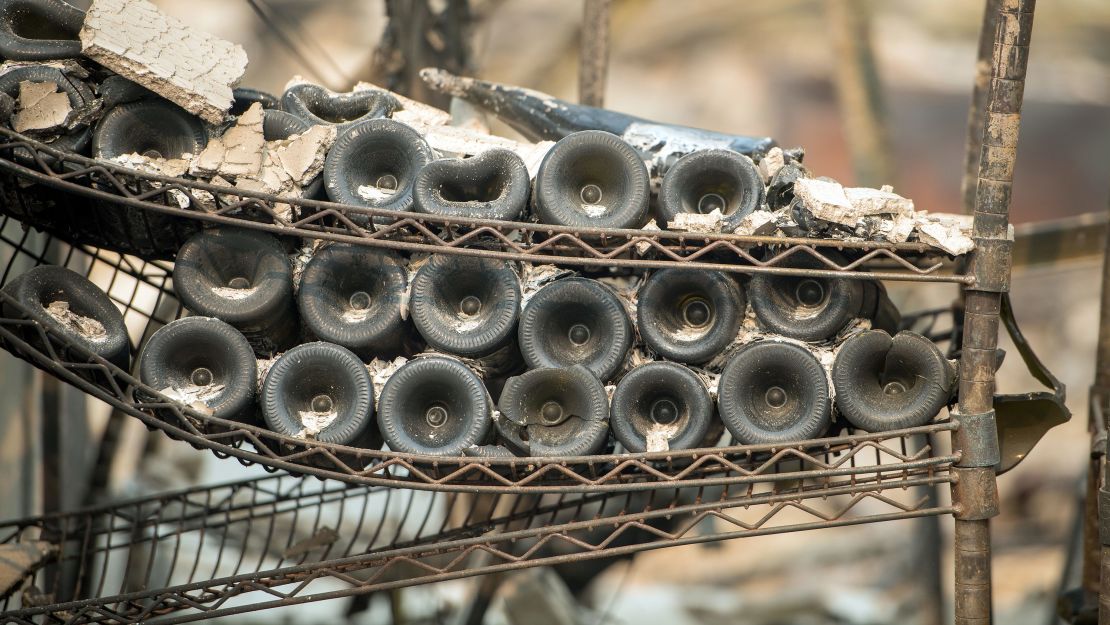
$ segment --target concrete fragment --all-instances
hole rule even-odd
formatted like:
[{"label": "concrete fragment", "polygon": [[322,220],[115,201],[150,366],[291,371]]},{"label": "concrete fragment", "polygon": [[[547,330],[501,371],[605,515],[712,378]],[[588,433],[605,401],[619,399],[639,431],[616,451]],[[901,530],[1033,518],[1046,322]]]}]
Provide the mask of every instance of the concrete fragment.
[{"label": "concrete fragment", "polygon": [[971,228],[971,216],[931,214],[918,216],[916,230],[919,240],[927,244],[940,249],[954,256],[965,254],[973,250],[975,246],[974,241],[970,236]]},{"label": "concrete fragment", "polygon": [[742,218],[738,225],[734,230],[735,234],[751,236],[766,236],[774,234],[778,227],[776,223],[776,216],[774,212],[763,210],[756,210]]},{"label": "concrete fragment", "polygon": [[38,82],[22,81],[19,86],[19,94],[17,102],[17,110],[11,120],[13,130],[20,132],[48,130],[61,127],[65,124],[73,109],[68,94],[59,91],[56,82]]},{"label": "concrete fragment", "polygon": [[719,210],[715,209],[712,212],[704,214],[698,213],[678,213],[673,220],[669,222],[667,226],[669,230],[690,232],[693,233],[717,233],[721,232],[723,224],[723,216]]},{"label": "concrete fragment", "polygon": [[808,178],[799,178],[794,185],[794,194],[815,217],[819,219],[852,227],[856,225],[858,217],[842,186],[838,183]]},{"label": "concrete fragment", "polygon": [[845,194],[855,211],[860,215],[880,215],[884,214],[899,215],[912,215],[914,208],[913,201],[892,192],[891,186],[885,186],[879,190],[868,188],[855,188],[849,187],[844,189]]},{"label": "concrete fragment", "polygon": [[835,182],[808,178],[801,178],[794,183],[794,194],[813,215],[816,219],[852,228],[860,227],[862,218],[881,215],[895,215],[912,216],[914,211],[913,202],[886,189],[856,188],[847,188]]},{"label": "concrete fragment", "polygon": [[241,176],[257,175],[261,168],[265,143],[263,132],[263,110],[259,102],[251,105],[221,137],[213,138],[191,164],[190,171],[191,175],[208,177],[217,174],[233,178]]},{"label": "concrete fragment", "polygon": [[296,185],[307,186],[318,175],[322,172],[327,153],[337,136],[337,129],[333,126],[314,126],[307,131],[289,139],[267,143],[267,150]]},{"label": "concrete fragment", "polygon": [[218,124],[223,121],[233,101],[232,89],[241,81],[247,65],[247,56],[242,47],[201,32],[163,13],[147,0],[93,0],[79,35],[85,56],[173,102],[210,123]]},{"label": "concrete fragment", "polygon": [[769,183],[774,176],[785,164],[785,157],[782,149],[776,146],[770,149],[764,157],[760,161],[758,167],[760,173],[765,183]]}]

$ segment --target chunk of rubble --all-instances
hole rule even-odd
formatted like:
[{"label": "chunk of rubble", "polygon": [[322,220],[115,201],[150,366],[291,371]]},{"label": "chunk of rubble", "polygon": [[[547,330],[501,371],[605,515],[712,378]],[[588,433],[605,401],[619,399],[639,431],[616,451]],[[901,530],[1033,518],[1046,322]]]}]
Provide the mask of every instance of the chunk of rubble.
[{"label": "chunk of rubble", "polygon": [[222,123],[233,102],[232,89],[240,83],[247,65],[247,55],[242,47],[199,31],[165,14],[147,0],[93,0],[79,34],[85,56],[171,101],[212,124]]},{"label": "chunk of rubble", "polygon": [[[242,190],[264,193],[285,197],[302,197],[303,191],[322,171],[327,152],[336,139],[337,129],[333,126],[314,126],[305,132],[283,140],[265,141],[263,131],[263,108],[256,102],[220,137],[212,139],[207,146],[190,164],[188,173],[199,178],[212,178],[212,182]],[[291,206],[277,205],[278,217],[287,220],[292,216]]]},{"label": "chunk of rubble", "polygon": [[[643,255],[647,253],[652,247],[651,243],[647,241],[639,241],[634,246],[638,254]],[[652,219],[640,229],[649,232],[657,232],[661,230],[654,219]]]},{"label": "chunk of rubble", "polygon": [[423,135],[430,147],[440,154],[463,157],[473,156],[488,150],[498,148],[513,151],[522,158],[531,177],[535,177],[544,157],[555,143],[550,141],[535,143],[518,142],[507,138],[481,133],[468,128],[442,125],[430,125],[410,121],[409,125]]},{"label": "chunk of rubble", "polygon": [[912,216],[914,211],[913,201],[894,193],[889,186],[882,189],[860,188],[846,188],[836,182],[809,178],[800,178],[794,184],[794,194],[813,215],[816,219],[856,229],[863,217],[883,215],[897,215]]},{"label": "chunk of rubble", "polygon": [[776,146],[771,148],[758,164],[758,169],[766,185],[785,164],[785,157],[783,151],[780,147]]},{"label": "chunk of rubble", "polygon": [[263,131],[263,110],[261,104],[253,103],[221,137],[213,138],[196,158],[190,168],[193,175],[237,177],[256,175],[261,169],[265,141]]},{"label": "chunk of rubble", "polygon": [[738,225],[734,230],[735,234],[751,236],[766,236],[773,235],[778,228],[776,217],[775,213],[765,210],[756,210],[742,218]]},{"label": "chunk of rubble", "polygon": [[954,256],[965,254],[973,250],[976,245],[970,235],[972,217],[964,215],[927,214],[921,214],[917,219],[916,229],[919,240],[931,246],[936,247]]},{"label": "chunk of rubble", "polygon": [[64,126],[73,110],[67,93],[59,91],[58,86],[55,82],[38,82],[24,81],[19,84],[19,93],[17,101],[17,109],[11,120],[13,130],[19,132],[52,130]]},{"label": "chunk of rubble", "polygon": [[682,231],[694,233],[717,233],[721,232],[723,224],[723,216],[719,209],[715,209],[709,213],[678,213],[672,221],[668,222],[668,229],[675,231]]}]

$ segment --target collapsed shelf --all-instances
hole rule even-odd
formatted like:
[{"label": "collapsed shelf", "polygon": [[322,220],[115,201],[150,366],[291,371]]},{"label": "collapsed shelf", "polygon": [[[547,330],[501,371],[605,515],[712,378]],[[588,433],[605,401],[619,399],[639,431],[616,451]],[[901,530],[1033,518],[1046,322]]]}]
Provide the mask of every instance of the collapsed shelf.
[{"label": "collapsed shelf", "polygon": [[926,489],[952,482],[947,465],[913,468],[882,468],[846,477],[808,477],[794,482],[676,488],[664,491],[543,495],[424,493],[275,476],[206,488],[198,488],[74,512],[19,520],[0,525],[0,545],[37,544],[49,551],[36,575],[21,582],[22,591],[0,603],[3,623],[136,623],[159,617],[158,622],[181,622],[542,565],[562,565],[676,545],[953,513],[953,508],[932,502]]},{"label": "collapsed shelf", "polygon": [[[409,252],[469,255],[512,261],[603,268],[641,269],[678,266],[717,271],[970,284],[972,277],[958,272],[939,251],[922,243],[896,243],[646,230],[575,228],[534,223],[454,218],[392,211],[298,198],[288,198],[144,172],[58,150],[10,130],[0,127],[0,169],[8,180],[1,185],[24,191],[8,201],[6,211],[27,224],[47,230],[70,242],[113,249],[149,258],[170,258],[179,241],[205,224],[247,227],[285,236],[334,241]],[[58,200],[41,205],[28,199],[26,189],[33,186]],[[820,268],[793,268],[792,261],[816,258]],[[853,258],[839,261],[823,253],[824,249],[850,252]],[[88,203],[88,209],[69,211],[66,199]],[[142,243],[126,240],[129,227],[135,231]]]}]

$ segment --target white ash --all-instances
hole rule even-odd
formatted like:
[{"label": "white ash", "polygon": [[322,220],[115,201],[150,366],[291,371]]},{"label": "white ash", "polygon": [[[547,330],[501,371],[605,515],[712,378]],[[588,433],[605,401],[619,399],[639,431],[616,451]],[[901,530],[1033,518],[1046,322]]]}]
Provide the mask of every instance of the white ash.
[{"label": "white ash", "polygon": [[60,90],[55,82],[39,82],[23,81],[19,85],[16,111],[11,119],[12,128],[17,132],[44,131],[62,128],[67,122],[73,110],[68,94]]},{"label": "white ash", "polygon": [[379,187],[375,185],[360,185],[356,190],[357,195],[364,200],[375,203],[388,202],[397,193],[397,189],[385,188]]},{"label": "white ash", "polygon": [[520,267],[522,300],[520,305],[522,309],[540,289],[556,280],[575,275],[577,272],[550,264],[534,265],[527,263],[522,263]]},{"label": "white ash", "polygon": [[332,424],[338,416],[338,411],[319,412],[308,410],[310,411],[298,411],[298,417],[303,428],[292,436],[302,440],[314,440],[324,430]]},{"label": "white ash", "polygon": [[608,209],[606,205],[592,204],[581,204],[580,207],[590,218],[598,218],[604,216]]},{"label": "white ash", "polygon": [[71,309],[68,302],[63,300],[56,300],[45,307],[46,313],[68,329],[75,332],[87,340],[95,342],[106,340],[108,336],[106,329],[98,320],[78,314]]},{"label": "white ash", "polygon": [[79,35],[85,56],[169,100],[212,124],[220,124],[233,103],[232,89],[240,83],[247,65],[247,56],[242,47],[201,32],[163,13],[151,3],[144,0],[92,0]]},{"label": "white ash", "polygon": [[[192,155],[187,153],[180,158],[168,159],[160,157],[150,157],[136,153],[118,155],[109,160],[128,168],[147,173],[168,177],[180,177],[187,173]],[[162,184],[156,181],[149,181],[154,188],[160,188]]]},{"label": "white ash", "polygon": [[742,218],[738,225],[734,230],[735,234],[751,236],[769,236],[775,234],[779,227],[776,221],[776,214],[770,211],[760,209],[752,212]]},{"label": "white ash", "polygon": [[769,183],[772,178],[785,166],[785,159],[783,151],[780,147],[776,146],[768,150],[767,154],[763,156],[758,165],[758,170],[765,184]]},{"label": "white ash", "polygon": [[247,299],[254,295],[258,291],[258,287],[238,288],[227,286],[218,286],[210,288],[212,292],[219,297],[230,300],[242,300]]},{"label": "white ash", "polygon": [[399,368],[408,362],[408,358],[398,357],[391,360],[384,360],[376,358],[372,360],[366,365],[374,390],[375,403],[380,398],[382,390],[389,377],[393,375]]},{"label": "white ash", "polygon": [[668,230],[681,231],[695,233],[718,233],[722,231],[723,225],[723,216],[719,209],[715,209],[709,213],[678,213],[673,220],[668,223]]},{"label": "white ash", "polygon": [[191,384],[180,388],[171,386],[161,389],[160,392],[173,400],[184,404],[203,413],[211,415],[212,411],[209,403],[218,399],[225,389],[225,385],[217,384],[198,386]]},{"label": "white ash", "polygon": [[290,255],[290,261],[292,268],[293,286],[294,296],[298,293],[304,270],[308,263],[324,244],[324,240],[314,239],[309,239],[300,247]]},{"label": "white ash", "polygon": [[663,424],[653,422],[649,426],[645,434],[646,452],[662,452],[669,451],[669,442],[679,431],[680,427],[680,423]]},{"label": "white ash", "polygon": [[260,392],[262,386],[269,371],[275,363],[278,358],[276,354],[273,358],[260,358],[256,360],[257,380],[257,385],[256,389]]}]

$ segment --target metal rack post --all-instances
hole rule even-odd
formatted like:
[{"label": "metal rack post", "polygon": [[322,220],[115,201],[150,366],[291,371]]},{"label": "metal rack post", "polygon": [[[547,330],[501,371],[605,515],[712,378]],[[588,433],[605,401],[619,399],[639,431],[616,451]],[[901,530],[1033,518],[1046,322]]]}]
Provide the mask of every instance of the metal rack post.
[{"label": "metal rack post", "polygon": [[961,456],[957,463],[953,499],[957,508],[955,524],[955,621],[957,625],[977,625],[991,623],[990,519],[1000,512],[994,467],[1000,460],[993,402],[995,388],[994,369],[1002,294],[1009,290],[1012,248],[1008,216],[1035,0],[1004,0],[998,4],[993,59],[976,189],[973,232],[977,247],[970,268],[975,280],[966,290],[965,330],[960,369],[958,419],[960,429],[952,444]]}]

